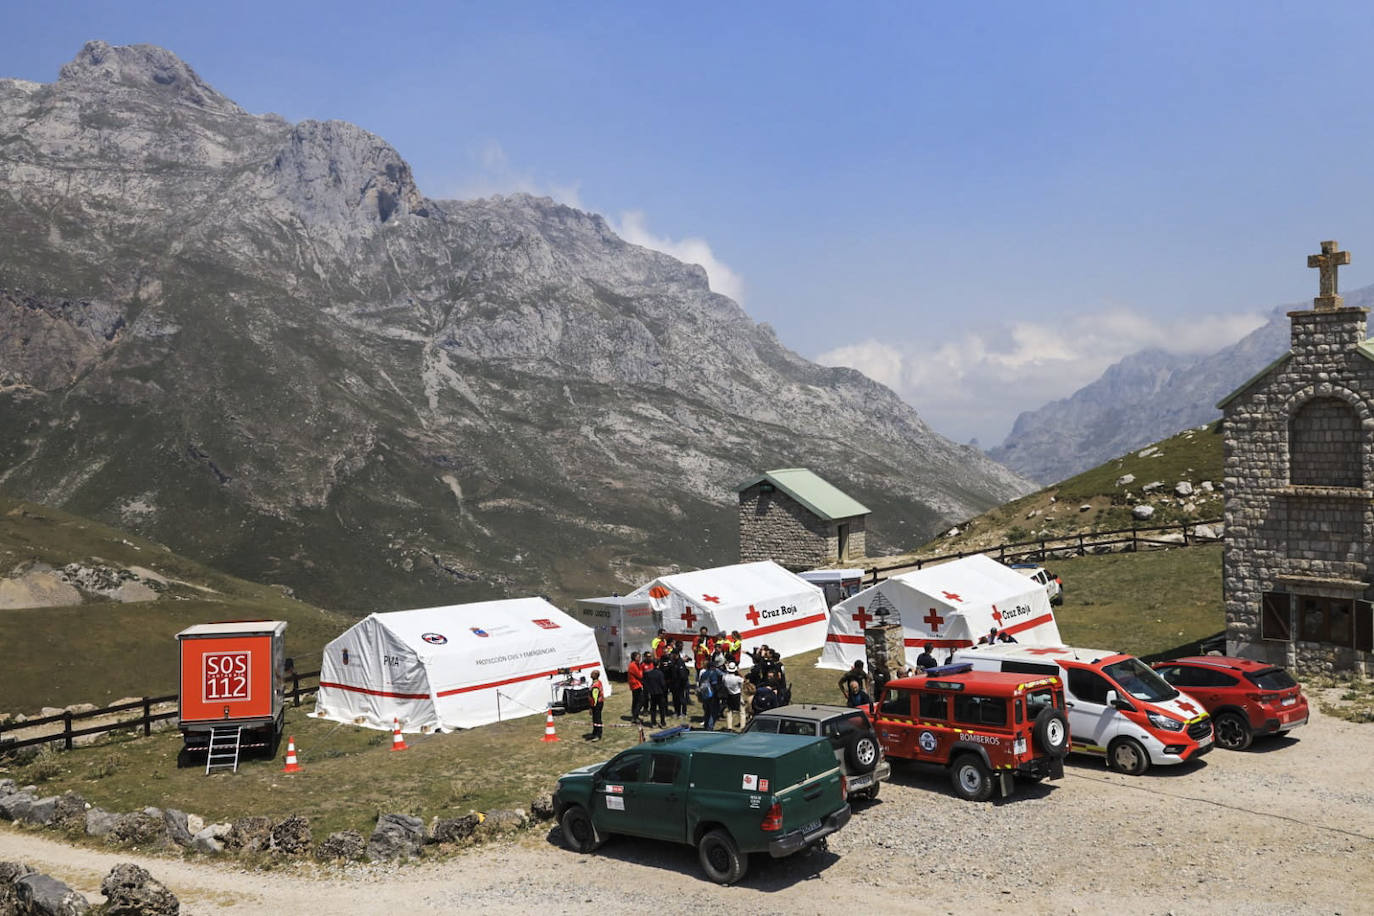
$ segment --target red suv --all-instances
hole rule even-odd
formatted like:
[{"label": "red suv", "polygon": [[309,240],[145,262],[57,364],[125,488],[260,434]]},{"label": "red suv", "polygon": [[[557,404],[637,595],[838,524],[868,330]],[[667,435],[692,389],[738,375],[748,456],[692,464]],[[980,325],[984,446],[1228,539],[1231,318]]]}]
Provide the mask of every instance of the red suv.
[{"label": "red suv", "polygon": [[1309,721],[1308,703],[1299,686],[1284,669],[1250,659],[1216,656],[1195,656],[1154,663],[1154,667],[1169,684],[1182,690],[1202,704],[1213,717],[1216,741],[1222,747],[1233,750],[1245,750],[1256,736],[1280,735]]}]

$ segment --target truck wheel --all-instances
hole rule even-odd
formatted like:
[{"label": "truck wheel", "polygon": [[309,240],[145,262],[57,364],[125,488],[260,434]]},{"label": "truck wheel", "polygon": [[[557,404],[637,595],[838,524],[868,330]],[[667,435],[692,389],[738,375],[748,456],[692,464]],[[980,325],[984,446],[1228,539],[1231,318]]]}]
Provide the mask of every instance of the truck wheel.
[{"label": "truck wheel", "polygon": [[564,843],[569,849],[581,853],[591,853],[603,844],[604,840],[597,831],[588,812],[580,806],[573,805],[566,810],[561,818],[560,825]]},{"label": "truck wheel", "polygon": [[870,772],[874,769],[879,758],[879,749],[876,739],[871,735],[859,733],[853,736],[847,745],[845,755],[850,768],[857,775],[862,775]]},{"label": "truck wheel", "polygon": [[1033,738],[1036,746],[1052,757],[1062,758],[1067,755],[1070,743],[1068,723],[1063,712],[1053,707],[1046,707],[1037,715],[1033,730]]},{"label": "truck wheel", "polygon": [[1144,748],[1134,739],[1128,737],[1119,739],[1108,748],[1108,762],[1111,767],[1127,775],[1142,775],[1147,771],[1150,765],[1150,760]]},{"label": "truck wheel", "polygon": [[699,859],[704,872],[711,880],[723,885],[730,885],[741,879],[746,872],[748,863],[747,856],[740,852],[732,837],[724,830],[717,829],[707,832],[701,839],[698,845]]},{"label": "truck wheel", "polygon": [[967,753],[957,757],[950,769],[953,787],[957,795],[965,800],[981,802],[989,800],[993,791],[993,783],[990,772],[985,764],[976,755]]},{"label": "truck wheel", "polygon": [[1247,749],[1252,744],[1253,736],[1248,724],[1241,716],[1229,712],[1218,715],[1214,720],[1214,730],[1216,742],[1223,748],[1239,751]]}]

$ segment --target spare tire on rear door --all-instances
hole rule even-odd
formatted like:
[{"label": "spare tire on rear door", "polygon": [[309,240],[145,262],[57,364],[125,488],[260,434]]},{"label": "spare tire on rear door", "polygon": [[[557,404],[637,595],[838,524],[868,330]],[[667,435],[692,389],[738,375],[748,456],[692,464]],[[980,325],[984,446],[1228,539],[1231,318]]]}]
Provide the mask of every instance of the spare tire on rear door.
[{"label": "spare tire on rear door", "polygon": [[1067,720],[1064,713],[1055,707],[1047,706],[1040,711],[1036,718],[1033,729],[1033,738],[1036,747],[1053,758],[1064,758],[1069,751],[1070,738]]},{"label": "spare tire on rear door", "polygon": [[845,747],[845,760],[854,775],[862,775],[873,771],[878,761],[879,755],[879,749],[876,739],[871,733],[861,732],[856,732],[849,737]]}]

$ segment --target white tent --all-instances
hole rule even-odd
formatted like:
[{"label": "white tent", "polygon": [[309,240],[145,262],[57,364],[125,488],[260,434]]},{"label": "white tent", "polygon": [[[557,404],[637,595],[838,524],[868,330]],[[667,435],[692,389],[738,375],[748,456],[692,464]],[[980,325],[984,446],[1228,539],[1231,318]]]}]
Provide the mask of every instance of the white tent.
[{"label": "white tent", "polygon": [[785,656],[820,648],[825,640],[827,608],[823,590],[769,560],[662,576],[632,593],[631,597],[646,597],[654,611],[661,613],[664,627],[673,635],[690,641],[704,625],[712,635],[739,630],[746,652],[765,643]]},{"label": "white tent", "polygon": [[1062,645],[1061,639],[1044,586],[984,555],[976,555],[888,578],[836,605],[831,611],[825,647],[818,666],[844,670],[865,656],[864,628],[880,621],[882,609],[887,611],[886,621],[903,624],[908,663],[913,663],[927,641],[944,650],[974,645],[994,627],[1012,634],[1018,642],[1040,645]]},{"label": "white tent", "polygon": [[602,666],[593,631],[541,598],[520,598],[368,615],[325,647],[317,699],[316,716],[388,730],[396,718],[406,733],[476,727],[503,719],[544,713],[551,700],[551,680],[563,667],[585,675]]}]

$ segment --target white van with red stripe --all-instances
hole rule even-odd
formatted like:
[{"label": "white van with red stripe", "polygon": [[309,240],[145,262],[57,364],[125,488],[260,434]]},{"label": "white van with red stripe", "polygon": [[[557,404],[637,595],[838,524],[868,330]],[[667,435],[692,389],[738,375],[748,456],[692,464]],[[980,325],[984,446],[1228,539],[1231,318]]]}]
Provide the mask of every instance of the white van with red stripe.
[{"label": "white van with red stripe", "polygon": [[1168,684],[1157,672],[1133,656],[1113,651],[1066,647],[1040,647],[1000,644],[962,649],[955,652],[955,662],[969,662],[976,670],[1059,675],[1065,684],[1072,752],[1104,756],[1110,768],[1137,776],[1153,765],[1170,765],[1192,760],[1210,751],[1213,744],[1212,721],[1200,703]]}]

